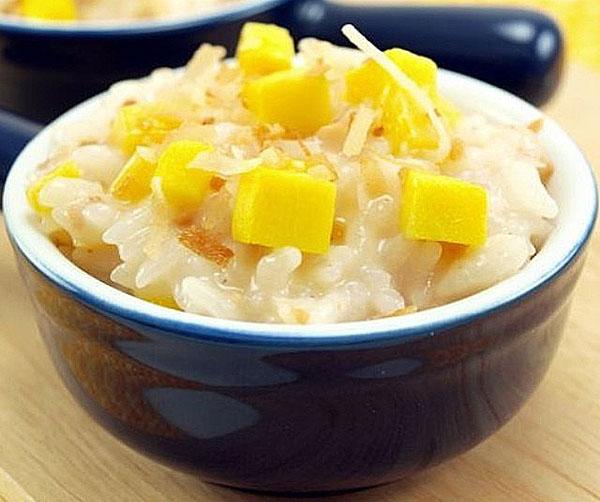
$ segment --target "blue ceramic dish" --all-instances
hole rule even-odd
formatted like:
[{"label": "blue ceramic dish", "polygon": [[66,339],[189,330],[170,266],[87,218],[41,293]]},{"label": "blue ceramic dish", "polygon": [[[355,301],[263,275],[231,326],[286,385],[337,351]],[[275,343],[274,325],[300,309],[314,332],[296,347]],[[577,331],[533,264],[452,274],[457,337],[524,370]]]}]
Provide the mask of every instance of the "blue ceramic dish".
[{"label": "blue ceramic dish", "polygon": [[[561,209],[556,229],[536,257],[517,275],[481,293],[441,307],[398,318],[332,325],[288,326],[227,321],[170,310],[134,298],[90,277],[66,259],[36,227],[24,194],[29,174],[45,157],[52,127],[36,138],[19,157],[7,181],[4,202],[6,221],[21,271],[35,305],[39,327],[64,381],[94,418],[134,448],[196,473],[204,480],[242,488],[282,492],[307,492],[354,489],[389,482],[436,464],[473,447],[506,423],[523,405],[545,374],[564,330],[572,291],[583,266],[586,246],[597,214],[597,196],[593,175],[582,154],[559,126],[547,118],[540,136],[556,169],[549,187]],[[444,92],[461,106],[481,110],[526,124],[540,116],[535,108],[496,88],[457,74],[441,72],[440,83]],[[86,113],[91,105],[87,102],[60,119],[63,123]]]},{"label": "blue ceramic dish", "polygon": [[339,34],[342,24],[355,23],[381,48],[400,46],[434,58],[442,67],[477,77],[509,90],[536,104],[546,101],[556,88],[561,73],[563,49],[561,35],[555,23],[544,15],[526,10],[410,6],[384,7],[359,7],[321,0],[245,0],[225,6],[217,12],[185,19],[136,23],[96,23],[54,24],[32,23],[18,18],[0,17],[0,108],[35,121],[48,122],[76,104],[104,90],[115,81],[142,77],[158,66],[178,67],[186,63],[200,44],[206,42],[224,45],[232,54],[241,25],[248,20],[272,22],[288,27],[296,40],[313,35],[342,45],[348,42]]}]

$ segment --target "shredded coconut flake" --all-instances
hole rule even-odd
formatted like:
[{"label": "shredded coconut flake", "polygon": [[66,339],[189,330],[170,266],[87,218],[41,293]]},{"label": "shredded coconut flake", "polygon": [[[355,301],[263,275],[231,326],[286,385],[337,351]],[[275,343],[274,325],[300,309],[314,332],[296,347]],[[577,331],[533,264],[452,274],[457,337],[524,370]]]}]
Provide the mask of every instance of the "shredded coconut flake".
[{"label": "shredded coconut flake", "polygon": [[365,106],[361,106],[353,118],[343,148],[343,153],[349,157],[359,155],[362,151],[367,140],[369,131],[372,125],[376,115],[376,112],[370,108]]},{"label": "shredded coconut flake", "polygon": [[374,61],[392,77],[397,84],[406,91],[423,110],[429,118],[438,136],[438,146],[432,155],[432,161],[441,162],[447,158],[451,150],[451,139],[443,122],[437,112],[434,104],[428,96],[420,89],[416,83],[412,80],[401,70],[381,51],[375,46],[351,24],[347,24],[342,27],[342,32],[350,42]]},{"label": "shredded coconut flake", "polygon": [[218,151],[208,151],[200,153],[189,165],[188,168],[197,168],[212,171],[224,176],[230,176],[244,173],[252,170],[261,164],[261,158],[243,159],[237,159],[223,154]]},{"label": "shredded coconut flake", "polygon": [[181,231],[178,238],[180,243],[197,254],[208,260],[213,262],[220,266],[226,266],[235,255],[232,250],[220,242],[218,236],[205,229],[196,226],[192,226]]}]

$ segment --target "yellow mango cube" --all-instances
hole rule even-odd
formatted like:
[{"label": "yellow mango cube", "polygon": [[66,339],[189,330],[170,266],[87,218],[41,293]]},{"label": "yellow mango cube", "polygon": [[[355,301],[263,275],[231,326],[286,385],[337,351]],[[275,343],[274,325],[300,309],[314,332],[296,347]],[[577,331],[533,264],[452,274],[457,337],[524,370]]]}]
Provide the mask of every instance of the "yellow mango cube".
[{"label": "yellow mango cube", "polygon": [[[411,150],[426,150],[438,148],[438,137],[427,115],[404,90],[397,87],[385,70],[372,60],[368,60],[359,67],[346,73],[346,100],[352,104],[367,102],[376,107],[381,107],[383,111],[382,124],[385,136],[388,140],[393,154],[400,155]],[[391,49],[384,53],[432,99],[448,126],[454,126],[459,118],[458,110],[450,103],[437,94],[437,66],[432,60],[401,49]]]},{"label": "yellow mango cube", "polygon": [[409,51],[398,48],[394,48],[385,52],[388,57],[414,81],[420,86],[426,90],[431,90],[435,91],[437,84],[437,73],[438,69],[436,63],[429,58],[415,54]]},{"label": "yellow mango cube", "polygon": [[315,132],[321,127],[331,122],[333,115],[330,94],[329,83],[324,75],[310,74],[300,69],[292,69],[278,72],[246,82],[243,89],[243,99],[248,109],[253,112],[260,122],[274,124],[279,124],[288,130],[303,135],[309,135]]},{"label": "yellow mango cube", "polygon": [[487,192],[483,187],[451,177],[429,173],[415,169],[403,169],[402,174],[402,194],[399,219],[401,231],[408,239],[438,241],[466,245],[479,246],[485,243],[487,236]]},{"label": "yellow mango cube", "polygon": [[53,180],[60,177],[69,178],[79,178],[81,174],[80,170],[73,161],[68,161],[42,177],[35,182],[27,191],[27,197],[30,204],[33,209],[40,214],[47,213],[50,209],[40,203],[39,197],[40,193],[45,186]]},{"label": "yellow mango cube", "polygon": [[392,89],[387,95],[383,103],[382,124],[385,138],[389,141],[391,151],[395,155],[402,155],[407,150],[419,150],[436,149],[439,140],[428,116],[407,94],[397,89]]},{"label": "yellow mango cube", "polygon": [[157,105],[141,104],[124,105],[119,111],[112,125],[111,136],[111,141],[117,144],[126,155],[132,155],[138,146],[149,146],[153,144],[160,144],[169,132],[177,128],[182,124],[179,118],[163,113]]},{"label": "yellow mango cube", "polygon": [[436,108],[449,127],[454,128],[460,120],[461,116],[460,110],[451,102],[449,100],[438,94],[435,99]]},{"label": "yellow mango cube", "polygon": [[[432,150],[437,148],[439,139],[429,117],[415,101],[401,90],[392,89],[387,94],[383,102],[382,124],[385,138],[389,141],[391,151],[395,155],[403,155],[407,151],[422,150]],[[452,103],[437,94],[433,99],[434,103],[446,126],[451,128],[455,127],[461,116],[459,111]]]},{"label": "yellow mango cube", "polygon": [[77,10],[75,0],[22,0],[21,8],[22,16],[30,18],[51,21],[72,21],[77,19]]},{"label": "yellow mango cube", "polygon": [[118,200],[125,202],[138,202],[151,194],[151,181],[154,175],[156,168],[156,163],[146,159],[136,152],[125,165],[110,187],[110,193]]},{"label": "yellow mango cube", "polygon": [[161,189],[167,203],[172,209],[179,213],[196,211],[202,203],[210,188],[210,183],[215,174],[198,168],[187,167],[201,152],[212,150],[210,146],[198,141],[181,140],[171,143],[162,154],[159,159],[155,175],[161,179]]},{"label": "yellow mango cube", "polygon": [[305,252],[321,254],[326,253],[329,249],[335,214],[336,192],[336,185],[331,182],[315,178],[307,174],[290,170],[261,167],[241,176],[233,215],[232,232],[234,239],[240,242],[261,245],[276,248],[288,246],[294,246]]},{"label": "yellow mango cube", "polygon": [[247,22],[242,29],[236,54],[240,67],[247,76],[259,76],[282,70],[291,69],[294,55],[294,42],[288,30],[273,24],[268,24],[253,22]]},{"label": "yellow mango cube", "polygon": [[[385,70],[380,67],[377,63],[370,59],[357,68],[350,70],[346,75],[346,100],[352,104],[358,104],[367,100],[376,106],[381,105],[386,93],[386,89],[394,82]],[[434,93],[436,89],[437,75],[437,65],[430,59],[399,48],[395,48],[385,51],[385,54],[410,78],[428,92]]]}]

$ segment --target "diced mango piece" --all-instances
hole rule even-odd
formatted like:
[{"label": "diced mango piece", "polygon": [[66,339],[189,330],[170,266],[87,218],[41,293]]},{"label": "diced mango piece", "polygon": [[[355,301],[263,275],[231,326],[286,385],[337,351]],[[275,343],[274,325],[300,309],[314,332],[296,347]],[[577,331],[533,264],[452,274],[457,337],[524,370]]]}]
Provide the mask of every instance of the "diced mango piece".
[{"label": "diced mango piece", "polygon": [[294,42],[287,29],[271,24],[248,22],[243,27],[241,33],[236,55],[241,68],[246,75],[253,76],[265,75],[277,71],[291,69],[294,55]]},{"label": "diced mango piece", "polygon": [[198,209],[209,191],[213,173],[197,168],[187,167],[201,152],[211,150],[210,146],[197,141],[182,140],[171,143],[162,154],[159,159],[155,175],[161,179],[161,186],[162,192],[169,206],[177,212],[191,212]]},{"label": "diced mango piece", "polygon": [[[357,104],[367,100],[376,106],[381,105],[386,93],[386,88],[394,82],[386,71],[370,58],[359,67],[349,71],[346,75],[346,100],[352,104]],[[385,51],[385,54],[409,77],[428,92],[435,92],[437,79],[437,65],[430,59],[399,48],[395,48]]]},{"label": "diced mango piece", "polygon": [[237,241],[277,248],[288,246],[294,246],[305,252],[322,254],[328,252],[334,220],[336,196],[336,185],[331,182],[314,178],[307,174],[292,171],[260,167],[242,176],[240,182],[233,215],[232,230],[233,236]]},{"label": "diced mango piece", "polygon": [[149,161],[136,152],[125,165],[110,187],[111,194],[118,200],[125,202],[138,202],[151,194],[151,181],[154,175],[156,168],[156,163]]},{"label": "diced mango piece", "polygon": [[310,74],[300,69],[292,69],[278,72],[257,79],[246,82],[243,89],[243,97],[247,108],[255,114],[258,120],[264,123],[279,124],[288,130],[303,135],[310,135],[323,126],[331,122],[333,115],[330,94],[329,83],[324,75]]},{"label": "diced mango piece", "polygon": [[40,193],[47,184],[53,180],[60,177],[71,178],[79,178],[81,174],[80,170],[73,161],[68,161],[42,177],[35,182],[27,191],[27,197],[30,204],[33,209],[40,214],[47,213],[50,209],[40,203],[39,198]]},{"label": "diced mango piece", "polygon": [[51,21],[71,21],[77,19],[77,10],[75,0],[22,0],[21,9],[22,15],[29,18]]},{"label": "diced mango piece", "polygon": [[177,128],[182,124],[180,119],[162,112],[158,106],[145,104],[124,105],[119,111],[112,125],[111,136],[111,140],[119,146],[126,155],[132,155],[138,146],[149,146],[153,144],[160,144],[169,132]]},{"label": "diced mango piece", "polygon": [[435,91],[437,84],[437,64],[429,58],[415,54],[409,51],[398,48],[394,48],[385,52],[395,64],[407,74],[407,76],[413,80],[427,91],[431,90]]},{"label": "diced mango piece", "polygon": [[400,230],[407,238],[417,240],[427,240],[478,246],[485,243],[487,236],[487,192],[483,187],[454,178],[409,168],[402,171],[402,196],[400,210]]},{"label": "diced mango piece", "polygon": [[450,101],[444,97],[438,94],[434,100],[438,111],[449,127],[455,128],[461,117],[461,113],[459,109]]},{"label": "diced mango piece", "polygon": [[436,148],[439,140],[437,134],[430,121],[428,115],[419,108],[410,97],[403,92],[392,88],[384,100],[383,106],[382,123],[384,134],[390,145],[390,149],[394,155],[402,155],[405,147],[409,150],[420,150]]},{"label": "diced mango piece", "polygon": [[[346,100],[353,104],[364,102],[383,109],[382,124],[385,136],[389,142],[393,154],[400,155],[405,150],[422,150],[435,149],[438,145],[438,137],[427,115],[404,90],[397,87],[390,76],[377,64],[372,60],[368,60],[359,67],[348,72],[346,76]],[[450,103],[437,94],[437,66],[432,60],[401,49],[392,49],[385,52],[388,57],[432,99],[448,126],[454,126],[459,118],[458,110]]]},{"label": "diced mango piece", "polygon": [[[428,115],[405,93],[397,89],[393,89],[388,92],[383,102],[382,124],[385,136],[389,143],[393,155],[402,155],[404,149],[413,150],[431,150],[437,148],[439,139]],[[432,98],[439,113],[448,127],[454,128],[460,119],[460,112],[452,103],[437,94]]]}]

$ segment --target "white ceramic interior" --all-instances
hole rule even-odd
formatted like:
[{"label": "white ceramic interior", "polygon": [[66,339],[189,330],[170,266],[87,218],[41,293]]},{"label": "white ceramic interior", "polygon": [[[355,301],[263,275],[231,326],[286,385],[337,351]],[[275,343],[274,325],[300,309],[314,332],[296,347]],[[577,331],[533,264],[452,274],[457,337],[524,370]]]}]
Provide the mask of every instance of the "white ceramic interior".
[{"label": "white ceramic interior", "polygon": [[[57,120],[29,144],[16,161],[5,186],[4,204],[5,218],[12,239],[34,265],[46,275],[80,297],[85,294],[95,307],[149,324],[168,325],[190,332],[209,330],[234,334],[238,339],[245,336],[265,338],[294,337],[316,337],[321,341],[365,336],[371,337],[415,333],[456,325],[476,316],[483,315],[530,293],[554,275],[580,251],[593,227],[597,206],[597,191],[592,170],[578,147],[553,120],[546,118],[540,137],[555,168],[549,189],[561,208],[556,227],[542,249],[524,269],[514,276],[482,292],[449,304],[407,316],[369,321],[323,325],[289,325],[252,323],[211,318],[164,308],[141,300],[111,287],[85,273],[64,257],[37,227],[25,195],[29,176],[39,163],[46,159],[50,139],[54,125],[68,123],[91,112],[102,97],[96,97],[78,106]],[[463,108],[488,113],[501,120],[522,124],[527,124],[540,117],[541,112],[518,98],[487,84],[452,72],[440,71],[440,85],[443,93]]]}]

